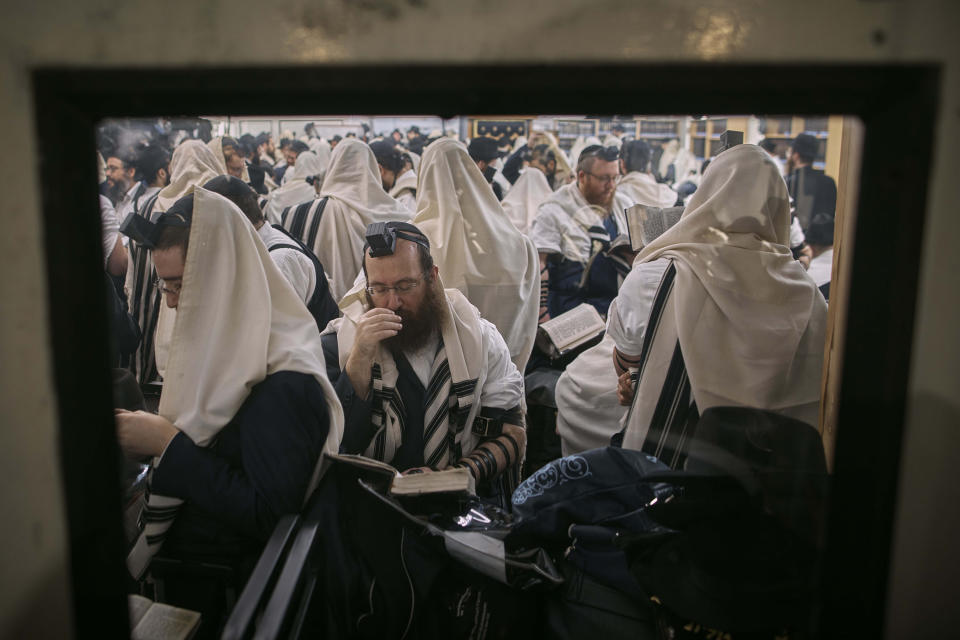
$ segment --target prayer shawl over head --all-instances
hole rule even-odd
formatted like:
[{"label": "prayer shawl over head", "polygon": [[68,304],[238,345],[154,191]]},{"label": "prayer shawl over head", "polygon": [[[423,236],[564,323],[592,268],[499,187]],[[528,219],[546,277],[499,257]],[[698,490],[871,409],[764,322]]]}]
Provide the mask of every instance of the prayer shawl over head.
[{"label": "prayer shawl over head", "polygon": [[[125,287],[130,305],[130,312],[141,329],[143,338],[131,362],[131,368],[139,383],[153,382],[156,377],[153,337],[157,326],[159,310],[162,306],[160,291],[154,286],[155,273],[150,251],[131,240]],[[136,213],[154,221],[180,198],[192,192],[194,188],[203,184],[219,175],[214,155],[201,140],[186,140],[174,150],[171,160],[171,182],[152,197],[142,202]]]},{"label": "prayer shawl over head", "polygon": [[441,139],[429,146],[423,157],[417,193],[417,212],[413,223],[430,239],[432,256],[446,284],[459,290],[479,309],[482,317],[496,325],[508,346],[513,362],[523,371],[535,337],[538,317],[539,261],[535,247],[529,239],[515,229],[463,144],[450,139]]},{"label": "prayer shawl over head", "polygon": [[[321,386],[329,409],[329,430],[323,451],[336,454],[343,431],[342,407],[326,375],[319,332],[313,318],[274,263],[254,228],[234,204],[217,194],[198,188],[195,193],[194,210],[179,302],[170,337],[165,380],[158,412],[200,446],[208,446],[222,428],[232,420],[254,386],[280,370],[312,375]],[[128,556],[128,568],[133,576],[140,577],[161,543],[183,501],[150,493],[140,521],[145,525]],[[320,480],[320,460],[305,494],[305,499]]]},{"label": "prayer shawl over head", "polygon": [[412,169],[415,174],[419,172],[419,168],[421,160],[421,156],[400,145],[396,145],[396,150],[402,154],[405,154],[409,156],[413,165]]},{"label": "prayer shawl over head", "polygon": [[504,211],[520,233],[526,234],[529,230],[540,204],[551,196],[553,192],[543,172],[536,167],[528,167],[521,174],[501,204]]},{"label": "prayer shawl over head", "polygon": [[[322,179],[324,167],[319,157],[312,151],[304,151],[298,155],[292,170],[288,169],[292,176],[283,185],[275,190],[269,195],[264,211],[265,216],[270,224],[280,224],[283,209],[316,199],[315,181]],[[309,182],[307,178],[314,178],[314,183]]]},{"label": "prayer shawl over head", "polygon": [[641,449],[650,429],[663,427],[655,418],[668,365],[681,354],[691,396],[699,412],[714,406],[741,406],[777,411],[817,426],[826,321],[826,302],[788,247],[790,212],[786,186],[775,164],[763,150],[753,145],[739,145],[716,156],[678,223],[643,249],[636,259],[637,264],[665,257],[673,261],[660,285],[666,292],[659,322],[654,322],[652,312],[643,343],[647,365],[641,364],[640,378],[623,441],[625,447]]},{"label": "prayer shawl over head", "polygon": [[311,151],[315,152],[320,160],[325,169],[328,164],[332,150],[329,142],[322,138],[310,138],[307,143]]},{"label": "prayer shawl over head", "polygon": [[397,198],[403,191],[409,191],[415,194],[418,184],[418,177],[416,171],[410,170],[398,176],[389,193],[390,197]]},{"label": "prayer shawl over head", "polygon": [[353,139],[344,139],[334,148],[318,201],[290,209],[282,220],[283,226],[313,250],[330,278],[331,293],[337,301],[350,289],[362,267],[362,250],[367,226],[373,222],[410,221],[411,213],[384,191],[374,155],[368,145]]},{"label": "prayer shawl over head", "polygon": [[657,170],[661,178],[665,178],[669,168],[676,158],[679,151],[679,142],[675,139],[671,139],[667,144],[662,147],[662,151],[657,168]]},{"label": "prayer shawl over head", "polygon": [[621,178],[617,186],[617,192],[623,194],[637,204],[666,208],[675,206],[677,198],[677,193],[667,185],[658,183],[651,174],[639,172],[631,172]]},{"label": "prayer shawl over head", "polygon": [[[222,144],[223,138],[219,136],[212,139],[207,145],[213,154],[217,162],[217,169],[220,175],[229,175],[223,150]],[[250,178],[246,162],[244,162],[240,179],[246,183],[250,184]],[[239,154],[239,148],[235,150]]]},{"label": "prayer shawl over head", "polygon": [[[486,380],[488,352],[484,344],[479,311],[456,289],[445,289],[448,313],[447,320],[441,327],[441,344],[431,369],[423,429],[424,461],[427,466],[443,469],[457,462],[476,447],[478,440],[470,427],[480,410],[480,395]],[[364,455],[390,463],[401,445],[404,426],[403,402],[396,388],[399,371],[389,350],[380,343],[371,371],[371,401],[373,422],[378,428]],[[341,370],[345,367],[354,343],[359,319],[369,308],[363,294],[363,284],[358,284],[344,298],[341,304],[344,316],[330,322],[323,334],[336,332]]]},{"label": "prayer shawl over head", "polygon": [[158,194],[154,212],[158,214],[167,210],[180,198],[192,192],[194,188],[226,172],[221,153],[219,164],[216,155],[200,140],[186,140],[175,149],[172,155],[170,165],[171,180],[169,184],[162,188]]}]

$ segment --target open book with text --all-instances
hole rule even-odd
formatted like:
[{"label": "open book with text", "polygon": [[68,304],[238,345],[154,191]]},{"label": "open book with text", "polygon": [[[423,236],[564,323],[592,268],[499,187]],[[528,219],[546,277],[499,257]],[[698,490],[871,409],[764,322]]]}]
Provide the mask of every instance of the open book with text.
[{"label": "open book with text", "polygon": [[633,251],[639,251],[645,246],[650,243],[679,221],[684,208],[680,206],[663,208],[641,204],[637,204],[625,210],[630,241]]},{"label": "open book with text", "polygon": [[537,343],[541,350],[554,358],[562,356],[576,350],[580,347],[600,338],[605,328],[604,320],[593,306],[587,303],[582,303],[576,307],[549,320],[542,323],[539,328],[537,339]]},{"label": "open book with text", "polygon": [[135,640],[189,640],[194,634],[199,626],[201,616],[200,613],[153,601],[140,595],[130,594],[128,598],[128,606],[130,615],[131,637]]},{"label": "open book with text", "polygon": [[475,479],[468,469],[462,467],[452,468],[426,473],[401,474],[398,470],[386,463],[359,455],[345,454],[326,454],[331,463],[349,465],[358,469],[373,480],[372,484],[384,492],[400,497],[447,493],[475,495]]}]

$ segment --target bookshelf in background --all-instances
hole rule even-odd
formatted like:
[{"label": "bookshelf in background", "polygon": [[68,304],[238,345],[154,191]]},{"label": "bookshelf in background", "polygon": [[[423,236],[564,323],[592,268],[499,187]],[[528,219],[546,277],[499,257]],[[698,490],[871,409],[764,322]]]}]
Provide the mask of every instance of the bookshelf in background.
[{"label": "bookshelf in background", "polygon": [[598,121],[595,119],[574,119],[557,119],[556,122],[558,143],[563,151],[569,152],[574,143],[579,136],[587,137],[592,136],[599,136],[598,131]]}]

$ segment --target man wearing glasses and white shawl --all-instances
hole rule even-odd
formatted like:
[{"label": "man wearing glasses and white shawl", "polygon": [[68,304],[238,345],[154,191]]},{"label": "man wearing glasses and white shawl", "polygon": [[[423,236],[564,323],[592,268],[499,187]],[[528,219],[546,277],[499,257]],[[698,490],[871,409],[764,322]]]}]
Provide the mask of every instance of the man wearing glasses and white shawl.
[{"label": "man wearing glasses and white shawl", "polygon": [[616,148],[594,145],[584,149],[579,156],[576,181],[560,188],[540,206],[531,226],[530,235],[539,253],[541,274],[541,322],[586,302],[594,306],[600,314],[605,314],[611,300],[616,296],[619,283],[629,270],[629,259],[620,259],[609,253],[610,243],[628,230],[623,211],[634,203],[617,191],[617,180],[620,174],[619,153]]},{"label": "man wearing glasses and white shawl", "polygon": [[402,472],[425,472],[465,466],[477,480],[478,493],[508,507],[526,445],[522,407],[523,379],[495,325],[481,318],[476,308],[457,289],[444,289],[430,252],[430,242],[420,229],[409,223],[390,222],[370,225],[362,255],[365,281],[355,286],[340,303],[345,316],[330,322],[322,337],[327,372],[344,407],[346,420],[342,450],[388,462]]}]

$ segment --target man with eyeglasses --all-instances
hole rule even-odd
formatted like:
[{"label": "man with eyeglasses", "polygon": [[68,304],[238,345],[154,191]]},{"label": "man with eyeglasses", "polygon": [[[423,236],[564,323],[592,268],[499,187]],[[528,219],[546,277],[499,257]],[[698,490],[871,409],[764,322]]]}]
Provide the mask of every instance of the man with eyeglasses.
[{"label": "man with eyeglasses", "polygon": [[631,256],[609,250],[613,241],[627,230],[624,210],[633,204],[629,198],[617,192],[617,180],[620,172],[618,148],[592,145],[581,151],[577,165],[577,180],[560,188],[547,200],[541,204],[531,226],[530,236],[539,252],[541,275],[541,322],[586,302],[594,306],[600,314],[605,314],[611,301],[617,294],[619,283],[629,271]]},{"label": "man with eyeglasses", "polygon": [[416,473],[465,466],[477,480],[477,492],[506,506],[516,482],[526,443],[521,402],[524,381],[495,325],[481,318],[476,308],[456,289],[444,290],[430,252],[430,240],[414,225],[402,222],[370,224],[363,252],[364,282],[355,286],[340,302],[345,316],[332,321],[321,336],[327,371],[344,408],[345,428],[341,451],[358,453],[390,463],[401,472]]}]

